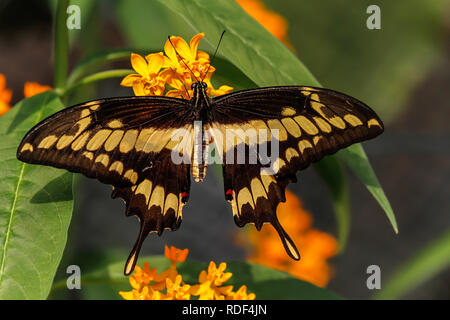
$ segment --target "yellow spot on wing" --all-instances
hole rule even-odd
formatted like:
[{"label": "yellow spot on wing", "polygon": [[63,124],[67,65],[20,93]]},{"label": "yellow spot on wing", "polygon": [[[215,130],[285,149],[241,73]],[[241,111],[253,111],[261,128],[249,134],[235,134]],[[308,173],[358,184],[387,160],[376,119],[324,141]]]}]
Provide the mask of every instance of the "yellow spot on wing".
[{"label": "yellow spot on wing", "polygon": [[112,133],[109,137],[105,143],[104,147],[106,151],[111,151],[117,147],[121,140],[123,136],[124,132],[123,130],[116,130],[112,132]]},{"label": "yellow spot on wing", "polygon": [[303,151],[307,148],[312,148],[312,147],[311,143],[307,140],[302,140],[298,143],[298,147],[301,153],[303,153]]},{"label": "yellow spot on wing", "polygon": [[142,151],[147,142],[150,138],[155,129],[153,128],[150,128],[146,129],[142,129],[137,139],[135,146],[136,151]]},{"label": "yellow spot on wing", "polygon": [[250,185],[251,186],[251,190],[253,195],[253,199],[256,201],[259,197],[267,198],[265,190],[261,182],[258,178],[253,178]]},{"label": "yellow spot on wing", "polygon": [[145,179],[138,185],[135,191],[135,194],[142,194],[144,195],[146,199],[146,203],[148,204],[148,203],[152,189],[152,182],[150,181],[151,180]]},{"label": "yellow spot on wing", "polygon": [[297,138],[301,136],[301,130],[300,128],[295,121],[291,118],[283,118],[281,121],[287,130],[293,137]]},{"label": "yellow spot on wing", "polygon": [[271,166],[274,172],[277,173],[278,173],[278,171],[286,165],[285,161],[283,159],[279,158],[277,160],[273,162]]},{"label": "yellow spot on wing", "polygon": [[77,136],[64,135],[62,136],[61,136],[56,145],[56,147],[59,151],[60,150],[66,147],[72,143],[76,137]]},{"label": "yellow spot on wing", "polygon": [[72,150],[77,151],[84,147],[84,146],[86,143],[90,133],[89,132],[85,132],[77,138],[72,144],[71,146]]},{"label": "yellow spot on wing", "polygon": [[299,157],[299,155],[297,151],[293,148],[289,148],[286,150],[285,157],[286,155],[286,159],[289,163],[290,162],[292,158],[297,157]]},{"label": "yellow spot on wing", "polygon": [[25,143],[22,148],[20,152],[28,151],[33,152],[34,150],[33,146],[29,143]]},{"label": "yellow spot on wing", "polygon": [[296,110],[294,108],[290,107],[287,107],[283,108],[281,113],[283,117],[284,116],[292,116],[296,114]]},{"label": "yellow spot on wing", "polygon": [[253,201],[252,196],[248,188],[246,187],[242,189],[241,189],[238,194],[238,198],[237,201],[241,210],[242,210],[243,205],[247,204],[248,202],[253,209],[255,208]]},{"label": "yellow spot on wing", "polygon": [[130,169],[125,172],[124,177],[134,184],[135,184],[138,178],[138,174],[132,169]]},{"label": "yellow spot on wing", "polygon": [[133,149],[136,142],[137,137],[138,133],[138,130],[127,130],[125,134],[120,144],[120,145],[119,149],[121,153],[127,153]]},{"label": "yellow spot on wing", "polygon": [[166,198],[164,208],[164,214],[166,214],[169,209],[172,208],[174,211],[175,215],[177,215],[178,203],[178,198],[175,194],[171,193],[169,193]]},{"label": "yellow spot on wing", "polygon": [[93,160],[94,154],[92,152],[84,151],[82,154],[82,155],[90,160]]},{"label": "yellow spot on wing", "polygon": [[310,103],[311,107],[317,112],[324,118],[334,126],[340,129],[344,129],[346,126],[344,121],[338,116],[327,116],[322,109],[327,107],[323,104],[319,102],[319,98],[318,94],[314,93],[315,94],[311,94],[311,98]]},{"label": "yellow spot on wing", "polygon": [[51,148],[53,145],[58,139],[55,135],[50,135],[46,137],[39,143],[38,148],[42,148],[47,149]]},{"label": "yellow spot on wing", "polygon": [[306,133],[310,135],[314,135],[318,133],[319,132],[317,127],[307,118],[304,116],[298,116],[293,119],[302,127],[302,128]]},{"label": "yellow spot on wing", "polygon": [[120,161],[116,161],[112,163],[109,169],[109,171],[115,171],[119,173],[120,174],[122,174],[124,167],[122,162]]},{"label": "yellow spot on wing", "polygon": [[123,125],[121,121],[116,119],[111,121],[106,124],[111,128],[121,128]]},{"label": "yellow spot on wing", "polygon": [[353,115],[349,114],[348,114],[343,117],[346,122],[347,122],[354,127],[361,125],[362,125],[362,123],[360,119]]},{"label": "yellow spot on wing", "polygon": [[101,154],[97,156],[95,160],[96,163],[99,162],[105,167],[107,167],[109,163],[109,156],[106,154]]},{"label": "yellow spot on wing", "polygon": [[313,117],[313,118],[317,125],[320,129],[322,132],[329,133],[333,130],[332,129],[331,127],[326,121],[319,117]]},{"label": "yellow spot on wing", "polygon": [[280,121],[276,119],[272,120],[268,120],[267,123],[270,129],[275,132],[270,133],[276,137],[275,131],[278,130],[278,140],[281,141],[286,141],[288,137],[286,130]]},{"label": "yellow spot on wing", "polygon": [[367,124],[368,127],[375,126],[381,127],[380,123],[375,119],[370,119]]},{"label": "yellow spot on wing", "polygon": [[105,129],[101,129],[103,130],[99,130],[91,139],[86,146],[87,150],[93,151],[98,149],[102,146],[105,141],[109,136],[112,131],[113,130]]},{"label": "yellow spot on wing", "polygon": [[149,209],[152,205],[159,206],[161,207],[161,214],[164,207],[164,193],[165,195],[164,188],[161,186],[156,186],[153,191],[148,205]]},{"label": "yellow spot on wing", "polygon": [[268,194],[269,192],[269,187],[271,183],[275,183],[275,180],[273,176],[271,175],[266,174],[262,174],[261,177],[261,179],[263,183],[265,189]]}]

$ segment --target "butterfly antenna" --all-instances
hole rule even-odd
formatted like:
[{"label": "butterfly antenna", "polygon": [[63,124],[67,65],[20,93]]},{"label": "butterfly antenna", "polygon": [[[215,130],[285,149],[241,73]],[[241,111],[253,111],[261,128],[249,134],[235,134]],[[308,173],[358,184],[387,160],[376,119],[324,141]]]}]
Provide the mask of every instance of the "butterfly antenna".
[{"label": "butterfly antenna", "polygon": [[203,78],[201,79],[202,83],[203,81],[206,77],[208,73],[213,60],[214,60],[218,51],[218,49],[222,40],[223,37],[225,33],[225,30],[224,30],[221,35],[217,46],[216,47],[215,51],[212,58],[211,59],[210,64],[209,64],[205,74]]},{"label": "butterfly antenna", "polygon": [[173,68],[170,68],[179,81],[183,84],[184,87],[188,97],[189,97],[190,100],[191,98],[191,96],[190,95],[187,87],[183,80],[182,80]]},{"label": "butterfly antenna", "polygon": [[183,63],[191,73],[194,78],[197,81],[195,82],[199,82],[197,78],[193,72],[186,63],[183,58],[177,51],[171,40],[170,36],[168,36],[168,39],[175,51],[175,52],[179,58],[180,58]]}]

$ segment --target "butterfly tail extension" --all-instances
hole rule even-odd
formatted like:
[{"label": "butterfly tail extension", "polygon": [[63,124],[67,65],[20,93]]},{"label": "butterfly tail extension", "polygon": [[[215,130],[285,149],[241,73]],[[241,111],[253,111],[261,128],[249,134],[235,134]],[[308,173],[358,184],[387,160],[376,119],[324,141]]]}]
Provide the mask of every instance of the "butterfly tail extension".
[{"label": "butterfly tail extension", "polygon": [[287,253],[292,259],[296,260],[300,260],[300,255],[298,250],[295,244],[288,234],[286,232],[279,222],[277,218],[275,217],[274,221],[271,223],[272,225],[278,233],[280,238]]},{"label": "butterfly tail extension", "polygon": [[141,223],[140,233],[139,231],[138,237],[134,246],[130,253],[130,254],[126,262],[124,269],[124,275],[129,276],[133,271],[137,262],[142,245],[146,238],[149,233],[145,225],[145,223]]}]

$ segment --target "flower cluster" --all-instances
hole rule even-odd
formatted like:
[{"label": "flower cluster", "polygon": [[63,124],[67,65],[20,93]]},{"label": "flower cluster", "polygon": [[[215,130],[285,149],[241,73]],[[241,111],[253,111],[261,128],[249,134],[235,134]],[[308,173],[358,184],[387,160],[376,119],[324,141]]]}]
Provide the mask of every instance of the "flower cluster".
[{"label": "flower cluster", "polygon": [[287,256],[277,237],[276,231],[272,228],[264,227],[259,232],[253,228],[248,230],[248,239],[238,239],[242,242],[247,240],[251,248],[249,256],[249,260],[266,266],[285,271],[302,280],[307,281],[321,287],[325,287],[328,283],[332,275],[332,269],[327,260],[331,258],[337,254],[337,241],[332,235],[312,228],[313,219],[310,213],[302,208],[301,202],[297,196],[288,190],[286,190],[286,202],[280,204],[277,211],[277,215],[280,222],[286,229],[287,233],[291,235],[295,240],[301,255],[300,261],[294,261]]},{"label": "flower cluster", "polygon": [[[6,79],[4,75],[0,73],[0,116],[8,112],[11,108],[10,104],[12,96],[12,90],[6,88]],[[35,82],[26,82],[24,86],[24,97],[27,98],[52,89],[50,86],[41,85]]]},{"label": "flower cluster", "polygon": [[[210,63],[209,54],[198,49],[199,42],[204,37],[204,33],[199,33],[192,38],[189,45],[185,40],[180,37],[173,36],[165,42],[164,52],[148,54],[145,58],[138,54],[134,53],[131,54],[131,64],[133,68],[137,73],[128,75],[122,80],[121,85],[132,88],[136,96],[141,96],[164,95],[172,97],[181,97],[188,99],[193,96],[193,91],[190,86],[197,81],[202,80],[208,85],[208,95],[215,96],[226,94],[233,90],[234,88],[224,85],[215,90],[211,82],[211,77],[215,69]],[[170,90],[165,90],[167,85]]]},{"label": "flower cluster", "polygon": [[227,281],[232,277],[232,273],[225,271],[226,267],[226,263],[221,263],[218,268],[215,263],[211,261],[207,270],[201,271],[198,280],[199,284],[193,285],[186,284],[178,272],[176,267],[178,263],[184,262],[188,253],[188,249],[181,250],[174,247],[165,246],[165,257],[172,262],[168,269],[159,274],[156,273],[156,268],[150,269],[149,263],[145,261],[143,269],[136,265],[134,274],[129,277],[129,282],[132,287],[132,291],[122,292],[118,292],[125,300],[190,300],[194,295],[200,300],[255,300],[255,294],[251,293],[247,294],[247,289],[245,285],[241,286],[235,293],[232,286],[222,286],[223,283]]}]

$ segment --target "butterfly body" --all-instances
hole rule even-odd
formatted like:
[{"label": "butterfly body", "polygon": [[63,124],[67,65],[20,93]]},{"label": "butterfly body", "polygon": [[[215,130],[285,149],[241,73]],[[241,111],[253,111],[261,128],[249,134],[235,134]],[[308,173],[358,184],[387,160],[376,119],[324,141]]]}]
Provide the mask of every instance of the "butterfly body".
[{"label": "butterfly body", "polygon": [[235,222],[239,227],[251,222],[259,230],[266,223],[270,223],[277,231],[288,254],[294,259],[301,258],[294,243],[281,226],[276,216],[276,209],[279,203],[285,201],[284,191],[288,183],[296,181],[296,173],[322,158],[354,143],[372,138],[383,132],[383,124],[373,110],[363,103],[347,95],[327,89],[298,86],[270,87],[244,90],[213,98],[208,97],[206,83],[198,82],[192,85],[194,93],[190,100],[155,96],[111,98],[87,102],[63,110],[39,123],[27,133],[18,148],[17,158],[28,163],[48,165],[80,173],[113,186],[113,198],[120,197],[126,202],[126,215],[136,215],[141,223],[139,236],[125,266],[125,274],[132,273],[141,245],[151,231],[160,234],[166,229],[175,230],[180,226],[183,207],[189,199],[191,177],[197,182],[203,181],[209,161],[219,163],[223,168],[224,198],[231,206]]}]

